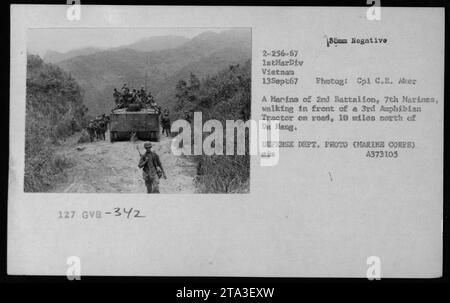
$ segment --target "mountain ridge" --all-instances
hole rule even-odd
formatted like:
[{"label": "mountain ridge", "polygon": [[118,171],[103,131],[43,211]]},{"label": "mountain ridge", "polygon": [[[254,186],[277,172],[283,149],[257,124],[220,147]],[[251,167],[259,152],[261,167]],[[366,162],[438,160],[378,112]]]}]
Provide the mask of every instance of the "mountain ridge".
[{"label": "mountain ridge", "polygon": [[49,63],[56,64],[65,60],[75,57],[85,55],[89,55],[98,52],[102,50],[101,48],[87,47],[85,48],[77,49],[62,53],[57,51],[49,50],[44,54],[43,59],[44,62]]},{"label": "mountain ridge", "polygon": [[154,36],[141,39],[136,42],[122,46],[117,47],[111,49],[120,49],[127,48],[139,51],[152,51],[169,49],[176,48],[180,46],[189,41],[189,39],[183,36],[173,35],[166,35],[162,36]]},{"label": "mountain ridge", "polygon": [[109,49],[86,55],[82,55],[61,61],[57,64],[73,76],[84,90],[85,105],[89,108],[89,114],[96,115],[109,112],[113,106],[112,92],[114,87],[120,88],[124,82],[130,87],[137,89],[145,85],[155,97],[157,102],[165,108],[171,109],[175,103],[174,94],[176,83],[181,79],[188,77],[191,72],[202,78],[212,74],[232,64],[238,64],[251,58],[251,32],[246,30],[232,30],[219,32],[205,32],[198,35],[178,47],[169,49],[148,51],[141,51],[128,48]]}]

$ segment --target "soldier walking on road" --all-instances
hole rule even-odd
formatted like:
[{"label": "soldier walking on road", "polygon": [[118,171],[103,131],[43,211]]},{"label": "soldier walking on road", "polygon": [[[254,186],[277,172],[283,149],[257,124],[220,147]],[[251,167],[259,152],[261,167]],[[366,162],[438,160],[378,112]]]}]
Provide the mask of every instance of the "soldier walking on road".
[{"label": "soldier walking on road", "polygon": [[95,126],[92,120],[88,122],[87,130],[89,134],[90,142],[93,142],[95,140],[96,132]]},{"label": "soldier walking on road", "polygon": [[152,145],[149,141],[144,144],[144,148],[146,149],[146,153],[142,155],[139,162],[138,167],[143,169],[143,176],[147,189],[147,193],[159,193],[159,179],[161,176],[167,179],[163,168],[161,164],[159,156],[155,153],[151,151]]},{"label": "soldier walking on road", "polygon": [[171,136],[171,130],[170,132],[171,124],[171,123],[169,115],[169,111],[166,109],[164,112],[163,116],[161,118],[161,122],[163,129],[163,134],[166,134],[168,138],[169,137]]},{"label": "soldier walking on road", "polygon": [[105,134],[107,130],[107,123],[106,118],[105,120],[103,116],[102,117],[99,121],[98,119],[97,127],[98,139],[101,140],[106,140]]}]

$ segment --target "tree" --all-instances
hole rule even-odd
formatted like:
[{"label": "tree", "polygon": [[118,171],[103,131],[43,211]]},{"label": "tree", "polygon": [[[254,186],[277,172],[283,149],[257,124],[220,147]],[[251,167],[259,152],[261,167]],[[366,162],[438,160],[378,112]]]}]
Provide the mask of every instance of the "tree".
[{"label": "tree", "polygon": [[176,105],[176,111],[178,111],[182,112],[184,108],[188,98],[188,87],[186,81],[182,80],[179,80],[176,86],[176,96],[177,100]]},{"label": "tree", "polygon": [[[251,92],[251,69],[250,60],[244,64],[233,65],[201,81],[191,72],[188,82],[181,80],[176,85],[177,104],[175,109],[181,117],[185,111],[202,112],[204,120],[213,119],[221,121],[224,126],[226,120],[250,120]],[[201,191],[208,192],[245,192],[249,190],[250,160],[248,145],[248,134],[246,134],[246,155],[229,155],[225,156],[215,155],[204,155],[194,157],[198,164],[199,175],[196,179]]]},{"label": "tree", "polygon": [[81,89],[76,81],[67,73],[55,65],[44,63],[40,56],[27,55],[26,102],[25,157],[25,181],[24,186],[26,191],[45,191],[51,186],[53,177],[61,172],[61,162],[54,162],[54,148],[58,141],[72,135],[76,131],[80,131],[85,122],[87,110],[83,103],[83,97]]}]

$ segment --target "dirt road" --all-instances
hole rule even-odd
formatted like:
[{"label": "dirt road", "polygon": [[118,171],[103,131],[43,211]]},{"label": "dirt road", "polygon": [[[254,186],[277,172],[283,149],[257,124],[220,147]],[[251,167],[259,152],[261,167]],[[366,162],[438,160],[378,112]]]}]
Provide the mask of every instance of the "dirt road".
[{"label": "dirt road", "polygon": [[[142,170],[137,167],[139,160],[139,155],[135,145],[139,147],[141,153],[145,152],[142,141],[131,142],[127,141],[110,143],[107,136],[105,141],[96,141],[92,143],[77,144],[75,138],[63,145],[60,152],[74,164],[67,170],[68,181],[57,186],[54,192],[81,193],[145,193],[146,189],[142,176]],[[163,136],[160,142],[153,142],[153,150],[159,155],[168,179],[160,178],[160,193],[195,193],[194,179],[196,172],[195,164],[185,157],[174,156],[170,149],[171,139]]]}]

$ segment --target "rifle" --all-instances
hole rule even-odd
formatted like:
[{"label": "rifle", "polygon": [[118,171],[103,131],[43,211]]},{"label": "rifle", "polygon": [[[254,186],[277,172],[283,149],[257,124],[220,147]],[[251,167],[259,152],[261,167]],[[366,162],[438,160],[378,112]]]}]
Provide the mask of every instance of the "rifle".
[{"label": "rifle", "polygon": [[138,152],[140,157],[142,157],[142,153],[141,155],[139,148],[138,147],[138,145],[135,145],[136,148]]},{"label": "rifle", "polygon": [[[168,179],[167,178],[164,171],[159,169],[155,167],[157,172],[158,178],[164,177],[164,179]],[[139,149],[138,146],[139,145],[135,145],[138,152],[140,156],[141,159],[143,155],[141,154]],[[148,158],[146,158],[144,163],[148,161]],[[162,170],[162,167],[161,168]]]},{"label": "rifle", "polygon": [[[140,161],[142,159],[143,155],[143,153],[142,155],[139,149],[137,143],[135,146],[137,151],[138,151],[140,157]],[[143,164],[144,166],[148,160],[147,156]]]}]

